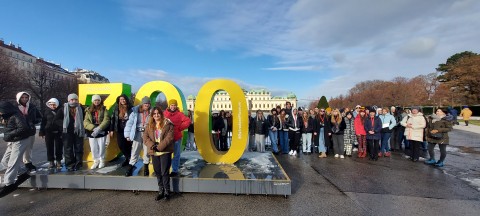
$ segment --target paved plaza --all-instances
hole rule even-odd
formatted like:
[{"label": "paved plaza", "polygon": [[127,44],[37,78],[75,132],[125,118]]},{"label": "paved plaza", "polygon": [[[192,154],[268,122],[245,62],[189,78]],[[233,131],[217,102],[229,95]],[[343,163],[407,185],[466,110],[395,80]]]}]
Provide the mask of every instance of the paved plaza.
[{"label": "paved plaza", "polygon": [[[191,215],[478,215],[480,208],[480,127],[459,125],[450,134],[451,144],[448,148],[448,154],[445,168],[436,168],[404,159],[400,153],[394,153],[391,158],[381,158],[376,162],[358,158],[335,159],[331,157],[322,160],[315,155],[302,155],[295,157],[284,155],[276,156],[292,181],[292,195],[287,198],[280,196],[213,194],[184,193],[175,196],[168,202],[154,202],[155,192],[141,192],[137,194],[130,191],[125,191],[54,189],[42,189],[22,188],[0,200],[0,215],[130,215],[134,214]],[[46,151],[41,139],[36,139],[34,160],[39,163],[46,161]],[[5,151],[5,143],[0,141],[0,153]]]}]

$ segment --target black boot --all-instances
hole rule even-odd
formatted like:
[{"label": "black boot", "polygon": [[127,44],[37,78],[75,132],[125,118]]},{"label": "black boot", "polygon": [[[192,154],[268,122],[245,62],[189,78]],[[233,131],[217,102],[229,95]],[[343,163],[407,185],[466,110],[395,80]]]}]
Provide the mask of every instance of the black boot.
[{"label": "black boot", "polygon": [[165,189],[164,191],[164,195],[163,199],[166,201],[168,201],[170,198],[171,193],[170,193],[169,189]]},{"label": "black boot", "polygon": [[149,176],[149,168],[148,164],[144,164],[144,176]]},{"label": "black boot", "polygon": [[26,169],[30,172],[32,171],[36,171],[37,170],[35,166],[31,163],[26,163],[25,165]]},{"label": "black boot", "polygon": [[125,158],[125,161],[122,163],[122,167],[124,167],[130,164],[129,163],[130,158]]},{"label": "black boot", "polygon": [[136,167],[129,164],[126,166],[126,170],[125,175],[126,177],[131,176],[132,176],[133,172],[135,168]]},{"label": "black boot", "polygon": [[164,199],[165,195],[165,191],[163,187],[162,186],[159,190],[159,192],[155,199],[157,201]]}]

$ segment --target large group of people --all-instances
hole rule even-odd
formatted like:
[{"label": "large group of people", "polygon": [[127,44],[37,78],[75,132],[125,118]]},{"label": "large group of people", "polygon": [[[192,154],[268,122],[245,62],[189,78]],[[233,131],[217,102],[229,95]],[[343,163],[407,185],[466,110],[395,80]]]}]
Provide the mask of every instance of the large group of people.
[{"label": "large group of people", "polygon": [[[88,139],[94,162],[89,169],[102,168],[106,166],[105,157],[107,138],[116,136],[118,146],[125,158],[122,164],[125,169],[125,176],[131,176],[141,156],[143,163],[144,176],[150,176],[149,165],[151,161],[158,181],[159,193],[156,199],[169,199],[169,178],[178,174],[180,163],[182,132],[188,128],[188,136],[186,150],[196,150],[193,115],[192,110],[186,115],[179,111],[176,99],[169,100],[167,109],[163,110],[158,106],[151,107],[150,97],[143,97],[139,105],[133,106],[129,97],[124,94],[118,96],[110,115],[99,95],[92,95],[90,106],[86,107],[80,104],[76,94],[68,94],[68,101],[62,105],[57,99],[52,98],[45,103],[47,107],[43,115],[39,111],[30,101],[31,97],[27,92],[18,92],[16,105],[4,101],[0,102],[0,113],[4,126],[4,140],[9,144],[1,162],[6,167],[3,190],[7,190],[14,185],[22,163],[29,172],[37,169],[32,163],[32,148],[35,138],[36,130],[35,125],[40,124],[39,136],[45,139],[49,169],[61,169],[64,165],[67,171],[76,171],[83,167],[83,140]],[[375,161],[382,157],[391,157],[391,151],[403,151],[406,157],[415,162],[424,156],[426,164],[443,167],[446,156],[446,146],[449,142],[448,133],[456,122],[456,114],[452,110],[436,109],[432,115],[427,116],[422,113],[420,107],[414,106],[409,109],[398,107],[357,106],[353,109],[345,108],[316,108],[308,110],[293,108],[290,102],[286,102],[285,108],[276,107],[265,117],[262,110],[257,110],[254,118],[249,110],[249,140],[246,151],[266,152],[266,139],[270,143],[273,154],[288,154],[292,156],[317,153],[319,158],[325,158],[329,155],[341,159],[354,156]],[[229,151],[229,136],[232,131],[232,113],[223,111],[212,113],[212,140],[218,151]],[[467,126],[471,112],[466,106],[461,113]],[[438,144],[441,155],[436,161],[434,149]]]},{"label": "large group of people", "polygon": [[30,103],[31,96],[26,92],[18,92],[17,97],[17,106],[5,101],[0,101],[0,113],[4,127],[4,139],[8,146],[1,162],[6,169],[4,181],[0,193],[4,194],[14,189],[18,184],[17,176],[23,163],[28,173],[33,172],[37,169],[32,163],[32,150],[36,132],[36,124],[40,124],[39,136],[45,139],[49,169],[62,169],[64,165],[68,172],[79,170],[83,167],[84,148],[83,144],[84,138],[88,140],[93,159],[93,163],[89,169],[105,168],[107,162],[105,156],[108,136],[116,136],[118,147],[126,158],[122,165],[125,169],[125,176],[131,176],[139,159],[141,150],[143,151],[144,176],[150,176],[149,165],[151,161],[158,181],[159,193],[156,199],[169,199],[170,193],[170,176],[178,175],[180,162],[182,131],[192,126],[191,119],[178,110],[176,100],[172,99],[168,101],[168,107],[165,111],[159,106],[151,107],[150,97],[143,97],[140,105],[134,107],[126,95],[120,95],[117,99],[111,115],[105,106],[100,95],[92,95],[91,100],[91,105],[86,107],[79,103],[78,96],[72,93],[68,97],[67,103],[61,105],[57,98],[52,98],[46,102],[46,111],[42,115],[36,107]]}]

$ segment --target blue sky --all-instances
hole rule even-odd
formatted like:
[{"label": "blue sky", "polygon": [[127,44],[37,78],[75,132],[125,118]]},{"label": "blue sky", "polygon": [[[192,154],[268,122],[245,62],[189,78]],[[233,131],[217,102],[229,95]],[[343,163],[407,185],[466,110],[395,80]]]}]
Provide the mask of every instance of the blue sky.
[{"label": "blue sky", "polygon": [[455,53],[467,50],[480,53],[480,2],[473,0],[443,1],[430,0],[420,1],[409,0],[395,1],[367,0],[362,1],[348,0],[344,1],[314,0],[285,1],[273,0],[251,1],[230,1],[220,0],[198,1],[189,0],[172,1],[150,0],[99,1],[89,0],[83,1],[59,0],[55,1],[1,1],[0,36],[4,41],[19,44],[27,51],[34,55],[59,64],[68,69],[81,68],[94,70],[106,76],[113,82],[130,83],[135,91],[147,81],[166,80],[180,87],[185,95],[194,94],[208,80],[218,78],[234,79],[244,88],[267,88],[279,97],[293,91],[299,98],[302,105],[323,95],[330,97],[345,93],[358,82],[371,79],[391,79],[398,76],[410,77],[434,72],[434,68]]}]

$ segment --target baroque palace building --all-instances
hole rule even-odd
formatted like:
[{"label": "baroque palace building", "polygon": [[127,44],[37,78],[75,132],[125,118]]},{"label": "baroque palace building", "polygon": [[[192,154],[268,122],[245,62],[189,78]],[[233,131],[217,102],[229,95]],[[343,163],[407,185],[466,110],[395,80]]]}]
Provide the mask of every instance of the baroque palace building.
[{"label": "baroque palace building", "polygon": [[[272,96],[270,92],[265,89],[253,89],[249,91],[244,90],[244,92],[249,110],[255,111],[257,110],[261,110],[265,112],[269,112],[273,107],[280,106],[284,108],[287,101],[291,103],[294,109],[297,105],[298,101],[296,95],[292,93],[288,93],[286,97],[276,96]],[[232,106],[229,95],[226,91],[220,90],[222,91],[217,91],[212,101],[211,111],[221,111],[219,110],[232,111]],[[195,99],[196,99],[193,95],[189,95],[186,102],[188,110],[193,110],[194,108]]]}]

